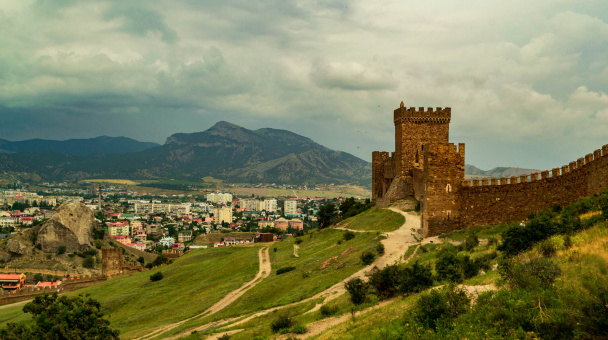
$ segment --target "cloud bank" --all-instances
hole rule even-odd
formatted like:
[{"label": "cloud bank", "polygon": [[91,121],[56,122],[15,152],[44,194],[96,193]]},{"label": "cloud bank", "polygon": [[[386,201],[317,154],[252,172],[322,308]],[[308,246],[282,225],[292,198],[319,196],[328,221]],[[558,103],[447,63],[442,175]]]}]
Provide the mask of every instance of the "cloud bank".
[{"label": "cloud bank", "polygon": [[556,1],[512,2],[476,1],[320,1],[153,1],[3,0],[0,11],[0,138],[12,140],[35,138],[64,139],[112,135],[162,143],[171,133],[203,131],[221,119],[251,128],[271,127],[284,128],[309,137],[331,148],[347,151],[369,161],[373,150],[394,151],[392,113],[402,99],[406,106],[452,107],[451,141],[467,143],[467,162],[486,169],[496,166],[514,166],[543,169],[560,166],[608,143],[608,57],[608,5],[598,2]]}]

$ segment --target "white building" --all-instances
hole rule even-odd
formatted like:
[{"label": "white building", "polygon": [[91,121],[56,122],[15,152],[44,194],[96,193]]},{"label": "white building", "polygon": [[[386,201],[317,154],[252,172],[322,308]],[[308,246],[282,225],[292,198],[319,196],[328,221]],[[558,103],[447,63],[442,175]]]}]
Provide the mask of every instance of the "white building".
[{"label": "white building", "polygon": [[190,204],[186,203],[180,204],[168,204],[146,203],[137,203],[134,205],[135,213],[138,214],[148,214],[163,213],[175,213],[180,216],[187,215],[190,211]]},{"label": "white building", "polygon": [[224,222],[231,223],[232,223],[232,209],[229,207],[223,207],[219,209],[216,209],[216,214],[214,217],[214,222],[220,224]]},{"label": "white building", "polygon": [[297,214],[297,201],[293,200],[286,200],[284,204],[284,214],[287,216],[296,216]]},{"label": "white building", "polygon": [[172,247],[172,246],[175,242],[174,238],[172,237],[164,237],[159,240],[159,242],[160,244],[167,247]]},{"label": "white building", "polygon": [[228,193],[211,193],[206,196],[208,202],[211,202],[217,204],[227,204],[228,202],[232,202],[233,198],[232,194]]},{"label": "white building", "polygon": [[264,202],[254,199],[242,199],[239,203],[239,204],[241,208],[253,211],[259,211],[264,210]]},{"label": "white building", "polygon": [[267,199],[263,201],[264,206],[264,210],[265,210],[268,212],[275,212],[277,209],[277,200],[275,199]]}]

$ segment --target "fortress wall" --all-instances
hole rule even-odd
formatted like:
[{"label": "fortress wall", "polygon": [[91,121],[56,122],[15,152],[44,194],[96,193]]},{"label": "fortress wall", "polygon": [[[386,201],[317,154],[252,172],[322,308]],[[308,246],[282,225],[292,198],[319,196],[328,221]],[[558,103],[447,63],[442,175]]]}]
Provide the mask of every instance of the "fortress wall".
[{"label": "fortress wall", "polygon": [[580,198],[599,193],[608,188],[608,146],[604,146],[603,149],[562,167],[542,171],[539,177],[536,172],[529,176],[523,175],[519,177],[504,178],[498,179],[463,181],[460,193],[461,206],[461,222],[466,226],[501,223],[522,220],[531,212],[535,212],[549,208],[556,203],[563,206],[573,203]]},{"label": "fortress wall", "polygon": [[435,143],[425,147],[424,154],[425,174],[424,178],[423,199],[421,202],[422,224],[423,233],[427,236],[433,236],[442,234],[457,229],[461,227],[460,217],[461,203],[459,199],[460,185],[464,177],[464,152],[465,154],[464,144],[457,145],[450,143]]}]

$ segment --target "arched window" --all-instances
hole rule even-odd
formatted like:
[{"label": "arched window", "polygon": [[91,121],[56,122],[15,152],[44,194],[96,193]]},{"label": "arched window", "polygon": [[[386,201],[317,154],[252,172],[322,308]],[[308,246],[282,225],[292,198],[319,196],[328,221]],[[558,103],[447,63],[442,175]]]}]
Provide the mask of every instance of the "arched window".
[{"label": "arched window", "polygon": [[450,184],[447,184],[446,187],[446,192],[448,193],[452,192],[452,188]]}]

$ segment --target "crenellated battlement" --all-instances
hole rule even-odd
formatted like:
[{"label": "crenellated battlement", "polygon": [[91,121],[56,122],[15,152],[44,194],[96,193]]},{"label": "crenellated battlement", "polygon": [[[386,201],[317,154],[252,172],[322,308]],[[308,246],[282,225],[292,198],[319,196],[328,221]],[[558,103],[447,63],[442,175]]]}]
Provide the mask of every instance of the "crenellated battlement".
[{"label": "crenellated battlement", "polygon": [[599,160],[600,158],[608,156],[608,145],[605,145],[600,149],[595,150],[592,154],[588,154],[584,157],[578,158],[576,162],[574,161],[559,168],[553,168],[551,171],[547,170],[540,171],[540,179],[538,172],[534,172],[529,175],[524,175],[499,178],[490,178],[466,180],[462,182],[462,187],[495,186],[499,186],[520,184],[524,184],[539,181],[556,179],[562,176],[569,174],[575,176],[585,167],[590,165]]},{"label": "crenellated battlement", "polygon": [[418,108],[413,107],[407,108],[402,106],[394,111],[394,121],[395,125],[405,121],[417,123],[449,123],[451,119],[451,108],[449,107],[444,108],[438,107],[435,108],[429,107],[425,110],[423,106]]}]

